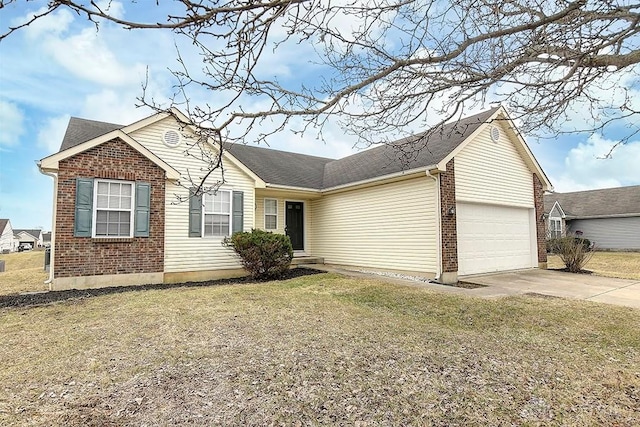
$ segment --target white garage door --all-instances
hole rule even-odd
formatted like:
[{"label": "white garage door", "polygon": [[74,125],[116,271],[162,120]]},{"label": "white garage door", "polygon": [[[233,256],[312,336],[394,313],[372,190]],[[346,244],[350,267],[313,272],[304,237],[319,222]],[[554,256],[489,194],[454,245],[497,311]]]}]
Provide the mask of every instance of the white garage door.
[{"label": "white garage door", "polygon": [[457,203],[457,223],[459,275],[465,275],[534,267],[533,256],[535,246],[535,232],[532,228],[533,214],[532,209],[465,203]]}]

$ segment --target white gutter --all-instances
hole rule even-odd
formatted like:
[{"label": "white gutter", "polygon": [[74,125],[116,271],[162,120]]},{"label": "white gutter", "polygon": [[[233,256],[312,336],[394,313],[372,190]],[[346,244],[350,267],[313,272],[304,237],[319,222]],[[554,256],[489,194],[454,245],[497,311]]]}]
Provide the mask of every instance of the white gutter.
[{"label": "white gutter", "polygon": [[294,191],[304,192],[308,192],[320,194],[322,190],[309,188],[305,187],[289,186],[285,185],[275,184],[266,183],[265,189],[266,188]]},{"label": "white gutter", "polygon": [[577,216],[567,215],[564,217],[566,220],[570,220],[597,219],[616,218],[620,218],[633,217],[640,216],[640,213],[626,213],[624,214],[619,214],[601,215],[581,216]]},{"label": "white gutter", "polygon": [[49,176],[53,178],[53,206],[52,219],[50,255],[50,264],[49,277],[44,283],[49,285],[49,289],[52,290],[52,284],[54,276],[54,266],[55,238],[55,231],[57,208],[57,191],[58,179],[57,173],[53,172],[48,172],[40,168],[42,163],[38,162],[38,167],[40,172],[45,175]]},{"label": "white gutter", "polygon": [[440,177],[439,173],[435,175],[432,174],[428,168],[425,174],[434,180],[436,186],[437,200],[436,207],[437,211],[436,220],[437,248],[436,252],[437,254],[436,271],[435,277],[436,281],[440,281],[441,277],[442,269],[442,252],[441,217],[441,204],[440,181]]}]

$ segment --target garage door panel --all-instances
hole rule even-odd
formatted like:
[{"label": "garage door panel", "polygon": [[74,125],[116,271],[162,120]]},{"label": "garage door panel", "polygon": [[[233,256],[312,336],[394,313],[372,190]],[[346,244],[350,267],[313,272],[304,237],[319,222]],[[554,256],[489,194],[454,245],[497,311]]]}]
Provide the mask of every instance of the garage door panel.
[{"label": "garage door panel", "polygon": [[532,252],[530,218],[529,209],[466,203],[457,203],[457,222],[459,274],[464,275],[532,267]]}]

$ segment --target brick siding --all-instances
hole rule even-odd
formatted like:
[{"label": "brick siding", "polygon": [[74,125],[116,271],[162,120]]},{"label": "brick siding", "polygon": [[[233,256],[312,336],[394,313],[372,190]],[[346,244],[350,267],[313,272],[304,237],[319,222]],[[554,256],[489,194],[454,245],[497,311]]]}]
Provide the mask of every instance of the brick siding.
[{"label": "brick siding", "polygon": [[440,174],[440,204],[442,221],[441,226],[442,254],[442,266],[443,272],[458,272],[458,267],[457,234],[456,219],[457,211],[452,215],[448,213],[449,209],[453,207],[455,212],[456,203],[454,158],[446,164],[446,172]]},{"label": "brick siding", "polygon": [[537,233],[537,241],[538,263],[547,263],[546,240],[546,222],[543,217],[544,210],[543,189],[542,183],[537,175],[533,173],[534,201],[535,205],[536,229]]},{"label": "brick siding", "polygon": [[[164,266],[165,173],[162,169],[120,139],[117,138],[59,162],[56,223],[55,228],[54,274],[55,278],[97,275],[163,272]],[[74,237],[76,182],[77,177],[84,178],[99,178],[150,182],[151,189],[150,222],[149,237],[140,237],[121,239],[96,239],[88,237]]]}]

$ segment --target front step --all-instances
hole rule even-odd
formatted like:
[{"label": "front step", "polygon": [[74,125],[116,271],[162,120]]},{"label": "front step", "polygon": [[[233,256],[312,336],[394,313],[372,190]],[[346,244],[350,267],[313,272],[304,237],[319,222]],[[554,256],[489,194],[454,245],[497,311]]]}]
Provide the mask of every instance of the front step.
[{"label": "front step", "polygon": [[320,257],[308,256],[303,256],[299,257],[294,257],[291,262],[291,266],[296,266],[302,264],[324,264],[324,258]]}]

